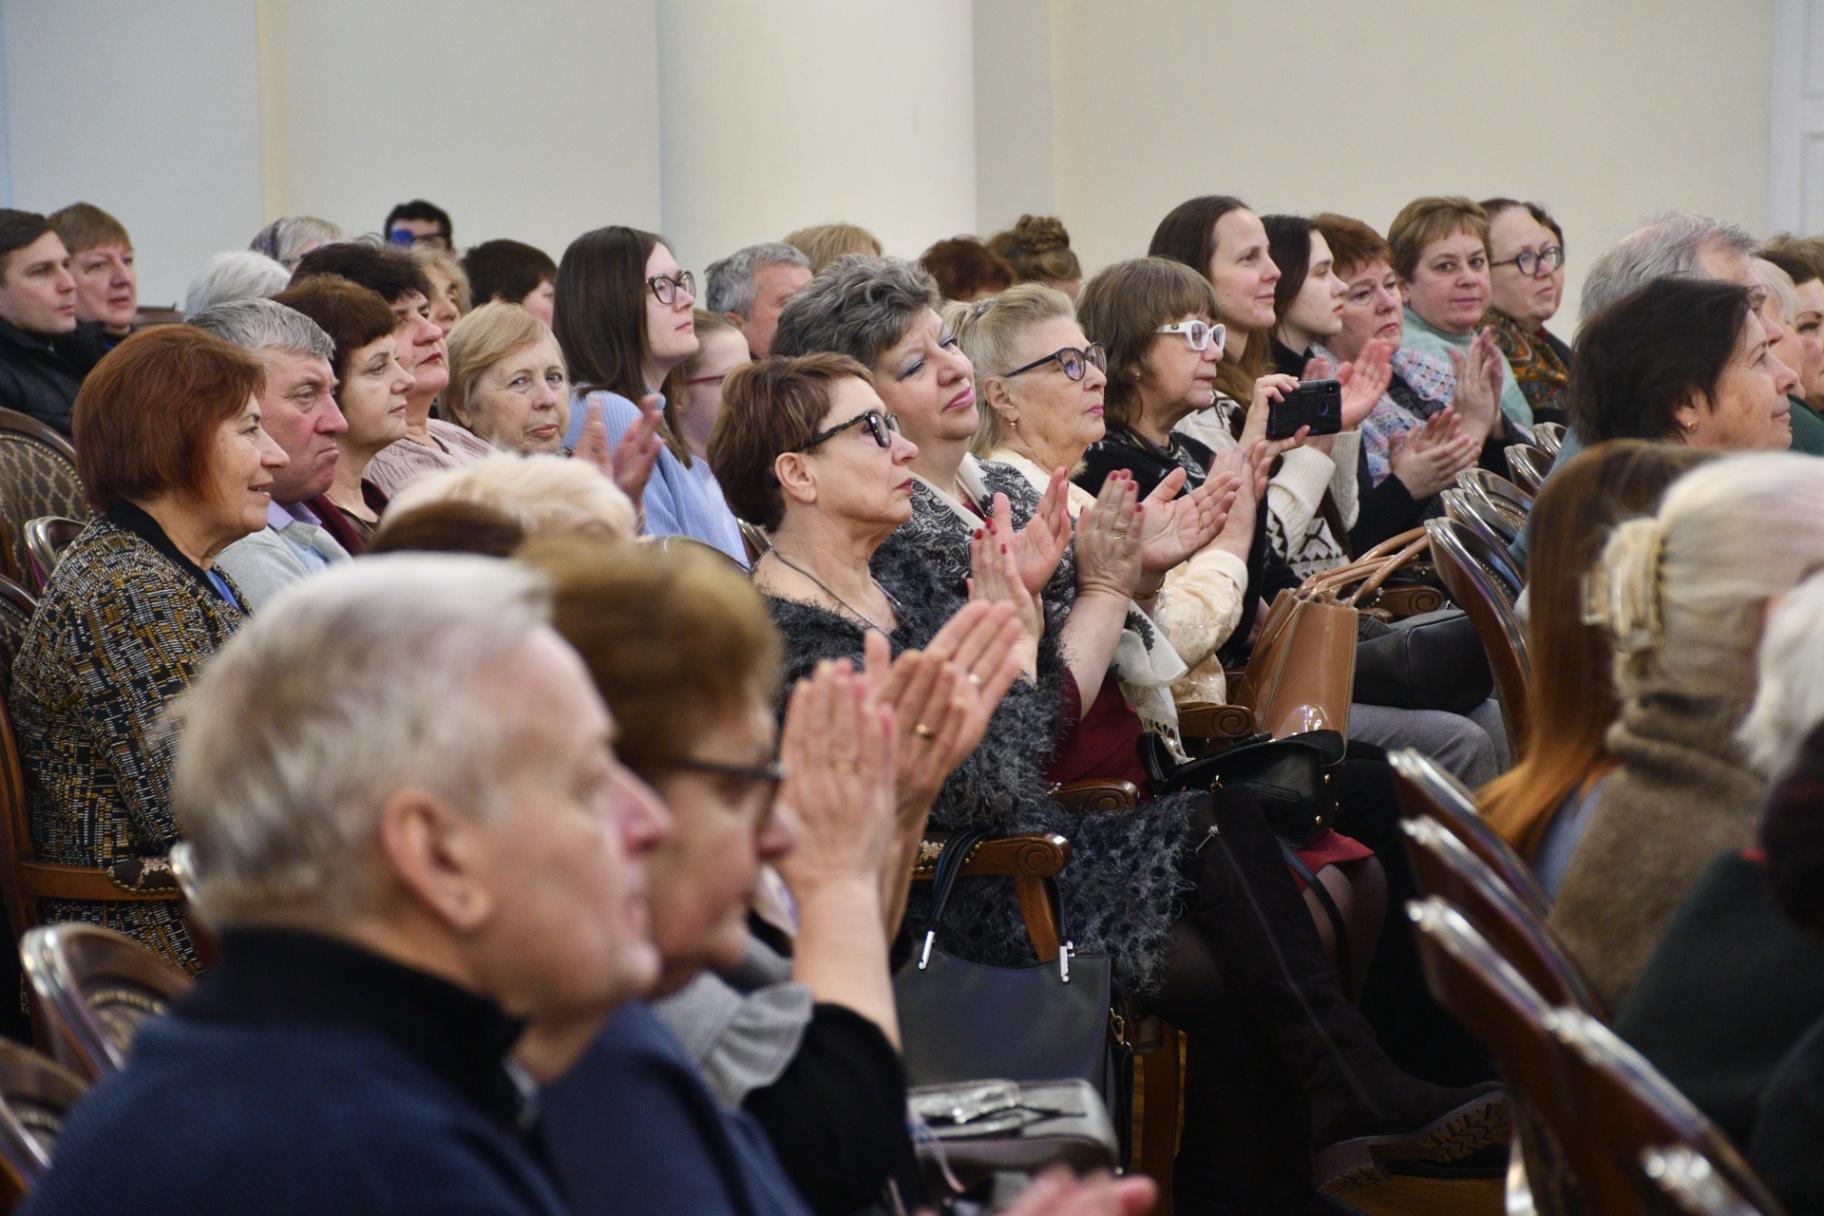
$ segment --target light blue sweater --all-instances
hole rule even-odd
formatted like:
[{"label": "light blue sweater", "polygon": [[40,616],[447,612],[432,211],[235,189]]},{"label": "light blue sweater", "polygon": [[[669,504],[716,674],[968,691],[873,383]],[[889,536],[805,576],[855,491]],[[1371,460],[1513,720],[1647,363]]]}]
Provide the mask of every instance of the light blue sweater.
[{"label": "light blue sweater", "polygon": [[[706,460],[697,459],[687,468],[668,448],[662,449],[643,497],[644,533],[655,536],[682,534],[717,548],[745,567],[748,559],[739,526]],[[580,390],[572,395],[570,423],[565,445],[574,449],[588,411],[602,409],[607,440],[612,449],[640,416],[640,406],[621,395],[601,390],[584,395]]]}]

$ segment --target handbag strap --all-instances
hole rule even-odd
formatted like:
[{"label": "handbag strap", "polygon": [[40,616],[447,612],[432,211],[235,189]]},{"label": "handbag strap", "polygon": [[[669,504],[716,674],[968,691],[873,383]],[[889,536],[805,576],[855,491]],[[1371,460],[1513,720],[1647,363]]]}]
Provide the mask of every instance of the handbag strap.
[{"label": "handbag strap", "polygon": [[[990,833],[980,828],[964,828],[953,833],[946,841],[934,869],[930,921],[919,954],[918,969],[923,970],[927,965],[941,921],[957,882],[971,854],[977,845],[989,838]],[[1050,885],[1053,906],[1058,925],[1061,964],[1067,976],[1070,954],[1068,929],[1063,902],[1054,885]]]}]

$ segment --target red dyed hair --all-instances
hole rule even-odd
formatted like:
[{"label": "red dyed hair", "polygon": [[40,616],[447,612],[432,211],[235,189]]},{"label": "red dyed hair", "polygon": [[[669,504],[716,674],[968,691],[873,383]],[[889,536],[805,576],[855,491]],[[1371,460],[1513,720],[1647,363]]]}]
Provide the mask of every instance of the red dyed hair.
[{"label": "red dyed hair", "polygon": [[73,437],[79,473],[91,504],[99,511],[120,500],[144,500],[173,490],[202,500],[209,494],[209,460],[217,427],[240,414],[264,386],[264,366],[257,357],[216,336],[185,324],[149,328],[127,338],[102,359],[84,380],[73,407]]}]

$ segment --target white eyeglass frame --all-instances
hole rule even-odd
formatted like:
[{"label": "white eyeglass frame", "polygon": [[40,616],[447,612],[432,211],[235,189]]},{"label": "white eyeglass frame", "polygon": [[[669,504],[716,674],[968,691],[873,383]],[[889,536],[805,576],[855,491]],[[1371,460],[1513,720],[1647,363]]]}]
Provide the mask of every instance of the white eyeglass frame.
[{"label": "white eyeglass frame", "polygon": [[[1200,352],[1209,348],[1212,342],[1219,351],[1226,348],[1226,326],[1222,323],[1213,323],[1195,319],[1157,326],[1155,332],[1159,334],[1178,334],[1183,336],[1192,350]],[[1195,335],[1199,327],[1205,331],[1205,341],[1201,344],[1197,343]]]}]

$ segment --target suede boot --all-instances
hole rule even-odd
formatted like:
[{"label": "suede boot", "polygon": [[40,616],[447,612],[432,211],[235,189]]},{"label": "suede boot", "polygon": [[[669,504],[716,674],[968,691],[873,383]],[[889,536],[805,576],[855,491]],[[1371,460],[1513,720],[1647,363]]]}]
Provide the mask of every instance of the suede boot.
[{"label": "suede boot", "polygon": [[1508,1136],[1508,1105],[1498,1086],[1446,1087],[1423,1082],[1399,1069],[1387,1056],[1360,1011],[1347,1000],[1279,852],[1278,842],[1250,797],[1235,791],[1220,791],[1192,815],[1199,886],[1234,893],[1216,909],[1194,898],[1185,918],[1202,932],[1241,1000],[1302,1085],[1310,1107],[1311,1143],[1318,1151],[1316,1175],[1319,1185],[1344,1176],[1372,1177],[1383,1160],[1457,1161]]}]

